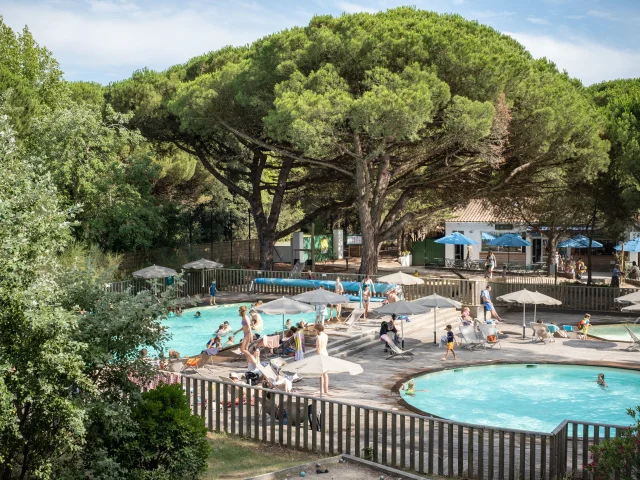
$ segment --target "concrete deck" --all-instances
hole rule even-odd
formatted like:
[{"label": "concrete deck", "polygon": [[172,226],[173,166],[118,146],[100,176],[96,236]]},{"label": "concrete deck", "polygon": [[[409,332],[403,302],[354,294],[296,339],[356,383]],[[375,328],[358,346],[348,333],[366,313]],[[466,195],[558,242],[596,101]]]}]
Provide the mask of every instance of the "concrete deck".
[{"label": "concrete deck", "polygon": [[[406,410],[400,402],[400,396],[393,388],[409,377],[425,372],[445,368],[500,362],[543,363],[554,362],[584,364],[589,363],[640,369],[640,352],[628,352],[624,349],[630,344],[588,340],[578,340],[575,334],[569,334],[570,338],[556,338],[555,342],[544,344],[530,342],[530,327],[527,332],[528,339],[522,340],[522,312],[511,312],[503,316],[505,322],[499,325],[500,330],[509,336],[501,341],[502,348],[496,347],[492,349],[469,351],[457,348],[458,360],[441,361],[444,350],[433,345],[433,324],[426,318],[422,318],[423,328],[416,328],[405,337],[405,349],[413,348],[414,360],[407,362],[399,358],[387,360],[381,343],[347,358],[361,364],[365,372],[358,376],[334,375],[330,377],[330,398],[356,404],[395,410]],[[217,363],[200,369],[194,377],[208,379],[227,377],[231,371],[244,372],[247,363],[243,361]],[[573,325],[580,320],[581,314],[539,312],[538,317],[550,322]],[[298,392],[311,395],[319,390],[319,381],[313,377],[294,385]],[[594,324],[600,323],[605,315],[591,317]],[[527,312],[527,326],[533,319],[533,312]],[[336,341],[339,337],[330,335],[329,343]]]}]

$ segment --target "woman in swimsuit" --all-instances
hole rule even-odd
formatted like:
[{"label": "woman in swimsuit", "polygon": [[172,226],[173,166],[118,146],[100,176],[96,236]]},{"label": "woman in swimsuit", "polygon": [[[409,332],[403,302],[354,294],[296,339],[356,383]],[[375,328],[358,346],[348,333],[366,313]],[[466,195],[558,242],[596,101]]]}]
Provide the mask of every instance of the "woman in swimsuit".
[{"label": "woman in swimsuit", "polygon": [[241,324],[242,328],[233,333],[234,335],[238,333],[241,329],[244,335],[240,345],[240,349],[242,353],[246,356],[249,354],[248,347],[252,339],[251,322],[247,314],[247,310],[246,306],[239,306],[239,315],[241,316],[242,320]]},{"label": "woman in swimsuit", "polygon": [[[328,356],[327,346],[328,344],[328,337],[326,333],[324,333],[324,326],[318,322],[314,327],[316,331],[316,351],[317,355],[324,355]],[[321,377],[321,381],[320,384],[321,394],[329,394],[329,381],[328,374],[324,373]]]},{"label": "woman in swimsuit", "polygon": [[364,307],[363,319],[366,320],[367,314],[369,310],[369,304],[371,296],[371,293],[368,285],[364,285],[362,296],[363,307]]}]

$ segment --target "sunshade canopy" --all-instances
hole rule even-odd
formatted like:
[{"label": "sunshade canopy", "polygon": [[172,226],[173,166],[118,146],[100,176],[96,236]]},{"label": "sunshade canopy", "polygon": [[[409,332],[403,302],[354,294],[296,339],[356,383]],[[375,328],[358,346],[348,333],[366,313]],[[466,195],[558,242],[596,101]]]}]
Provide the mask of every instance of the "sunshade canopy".
[{"label": "sunshade canopy", "polygon": [[291,314],[291,315],[313,311],[314,309],[311,305],[294,300],[286,297],[284,297],[253,307],[253,309],[261,313],[270,314]]},{"label": "sunshade canopy", "polygon": [[177,275],[176,271],[170,268],[165,267],[156,265],[152,265],[152,266],[144,268],[133,273],[134,278],[151,279],[162,278],[169,277]]},{"label": "sunshade canopy", "polygon": [[445,244],[464,245],[475,245],[479,243],[462,234],[457,232],[452,233],[439,239],[435,240],[435,243]]},{"label": "sunshade canopy", "polygon": [[[583,235],[577,235],[571,238],[559,243],[557,247],[564,248],[589,248],[589,238]],[[591,248],[603,248],[603,244],[592,239],[591,244]]]},{"label": "sunshade canopy", "polygon": [[395,314],[399,316],[403,316],[410,315],[428,313],[431,309],[415,302],[399,301],[385,305],[374,310],[374,312],[378,314],[389,315]]},{"label": "sunshade canopy", "polygon": [[413,301],[413,302],[421,305],[425,307],[454,308],[461,308],[462,304],[460,302],[441,296],[437,294],[431,294],[433,295],[426,296]]},{"label": "sunshade canopy", "polygon": [[[631,240],[624,243],[624,250],[628,252],[640,252],[640,241],[636,240]],[[618,245],[613,248],[618,251],[622,250],[623,245]]]},{"label": "sunshade canopy", "polygon": [[346,297],[324,289],[318,289],[302,293],[293,297],[294,300],[310,304],[318,304],[331,305],[348,303],[352,300]]},{"label": "sunshade canopy", "polygon": [[634,304],[630,305],[621,309],[622,312],[640,312],[640,304]]},{"label": "sunshade canopy", "polygon": [[223,264],[213,261],[202,258],[200,259],[183,265],[183,269],[213,269],[222,268]]},{"label": "sunshade canopy", "polygon": [[412,275],[407,274],[401,271],[377,278],[376,282],[386,283],[390,283],[400,285],[413,285],[424,284],[424,280],[421,279]]},{"label": "sunshade canopy", "polygon": [[636,303],[640,302],[640,290],[620,297],[615,298],[615,301],[621,303]]},{"label": "sunshade canopy", "polygon": [[488,233],[484,232],[482,232],[481,235],[482,240],[486,241],[490,241],[495,239],[496,237]]},{"label": "sunshade canopy", "polygon": [[512,233],[508,233],[496,238],[488,243],[489,246],[518,247],[529,246],[532,244],[528,241],[523,239],[519,234]]},{"label": "sunshade canopy", "polygon": [[312,377],[316,376],[320,376],[324,374],[334,374],[347,373],[351,375],[356,375],[363,372],[363,368],[359,364],[326,355],[314,355],[303,360],[297,361],[285,365],[281,368],[286,372],[296,373]]},{"label": "sunshade canopy", "polygon": [[510,303],[544,305],[561,305],[561,301],[545,295],[536,291],[532,291],[525,289],[522,290],[497,297],[497,300],[504,301]]}]

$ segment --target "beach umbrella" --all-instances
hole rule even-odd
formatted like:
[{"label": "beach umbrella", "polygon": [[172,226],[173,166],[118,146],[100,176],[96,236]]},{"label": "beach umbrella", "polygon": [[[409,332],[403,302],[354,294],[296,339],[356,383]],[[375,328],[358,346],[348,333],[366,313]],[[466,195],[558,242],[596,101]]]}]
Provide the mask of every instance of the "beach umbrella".
[{"label": "beach umbrella", "polygon": [[621,309],[622,312],[640,312],[640,304],[634,304],[630,305]]},{"label": "beach umbrella", "polygon": [[283,296],[284,297],[253,307],[253,309],[261,313],[270,314],[282,314],[282,321],[283,337],[284,339],[285,323],[285,315],[305,313],[315,310],[309,304],[300,302]]},{"label": "beach umbrella", "polygon": [[[589,248],[589,238],[583,235],[577,235],[559,243],[558,246],[560,248]],[[591,244],[591,248],[603,248],[603,244],[592,239]]]},{"label": "beach umbrella", "polygon": [[[525,240],[518,234],[508,233],[496,238],[488,243],[489,246],[515,247],[531,246],[531,243],[529,241]],[[507,263],[509,263],[510,257],[510,252],[508,249],[508,259]]]},{"label": "beach umbrella", "polygon": [[[431,309],[415,302],[410,302],[402,300],[397,302],[387,304],[374,310],[375,314],[387,315],[406,316],[418,314],[428,313]],[[404,336],[403,327],[404,323],[401,323],[402,345],[404,349]]]},{"label": "beach umbrella", "polygon": [[618,251],[622,250],[623,246],[624,246],[624,251],[629,252],[640,252],[640,243],[636,238],[635,240],[631,240],[624,243],[624,245],[619,245],[615,246],[614,249]]},{"label": "beach umbrella", "polygon": [[441,244],[466,245],[475,245],[479,243],[475,241],[458,232],[454,232],[433,242]]},{"label": "beach umbrella", "polygon": [[152,265],[152,266],[144,268],[133,273],[134,278],[151,279],[164,278],[174,276],[178,273],[173,269],[156,265]]},{"label": "beach umbrella", "polygon": [[452,299],[447,298],[434,293],[434,294],[424,297],[418,299],[414,301],[414,302],[426,307],[434,307],[434,345],[437,344],[437,326],[436,328],[437,320],[437,308],[461,308],[462,304],[459,302]]},{"label": "beach umbrella", "polygon": [[[296,373],[302,376],[315,377],[319,377],[325,374],[338,374],[347,373],[351,375],[357,375],[363,372],[361,365],[353,362],[326,355],[316,355],[305,357],[305,359],[289,363],[283,366],[282,370],[289,373]],[[320,391],[320,397],[324,393]]]},{"label": "beach umbrella", "polygon": [[526,304],[534,304],[534,323],[536,318],[538,304],[549,305],[560,305],[563,303],[558,300],[536,291],[532,291],[525,289],[497,297],[497,300],[503,301],[509,303],[517,303],[523,305],[523,338],[526,338],[526,323],[525,319],[526,311]]},{"label": "beach umbrella", "polygon": [[482,232],[481,235],[481,237],[483,241],[490,241],[495,239],[496,237],[488,233]]},{"label": "beach umbrella", "polygon": [[183,269],[198,269],[202,270],[202,287],[205,288],[204,277],[204,269],[213,269],[222,268],[223,264],[213,261],[202,258],[200,259],[183,265]]},{"label": "beach umbrella", "polygon": [[350,299],[346,297],[324,289],[316,289],[314,290],[308,291],[293,297],[294,300],[310,304],[334,305],[339,304],[349,303]]},{"label": "beach umbrella", "polygon": [[405,273],[401,271],[376,278],[377,282],[383,283],[387,283],[401,285],[415,285],[424,284],[424,280],[420,278]]},{"label": "beach umbrella", "polygon": [[640,302],[640,290],[620,297],[615,298],[615,301],[621,303],[636,303]]}]

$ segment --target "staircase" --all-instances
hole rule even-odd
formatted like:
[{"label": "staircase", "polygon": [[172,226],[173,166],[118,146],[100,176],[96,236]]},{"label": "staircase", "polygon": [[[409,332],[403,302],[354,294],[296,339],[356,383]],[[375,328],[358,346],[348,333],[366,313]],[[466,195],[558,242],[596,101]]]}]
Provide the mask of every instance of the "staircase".
[{"label": "staircase", "polygon": [[[383,347],[378,337],[381,320],[369,321],[360,323],[361,329],[357,330],[353,329],[349,332],[329,331],[330,336],[328,350],[328,355],[339,358],[345,358],[376,346]],[[433,311],[427,314],[413,316],[411,323],[404,323],[404,338],[411,338],[415,332],[420,332],[419,336],[427,342],[432,341],[433,323]],[[438,309],[437,316],[436,332],[438,341],[443,334],[446,325],[451,324],[455,329],[458,325],[457,319],[459,312],[452,308],[447,309]]]}]

